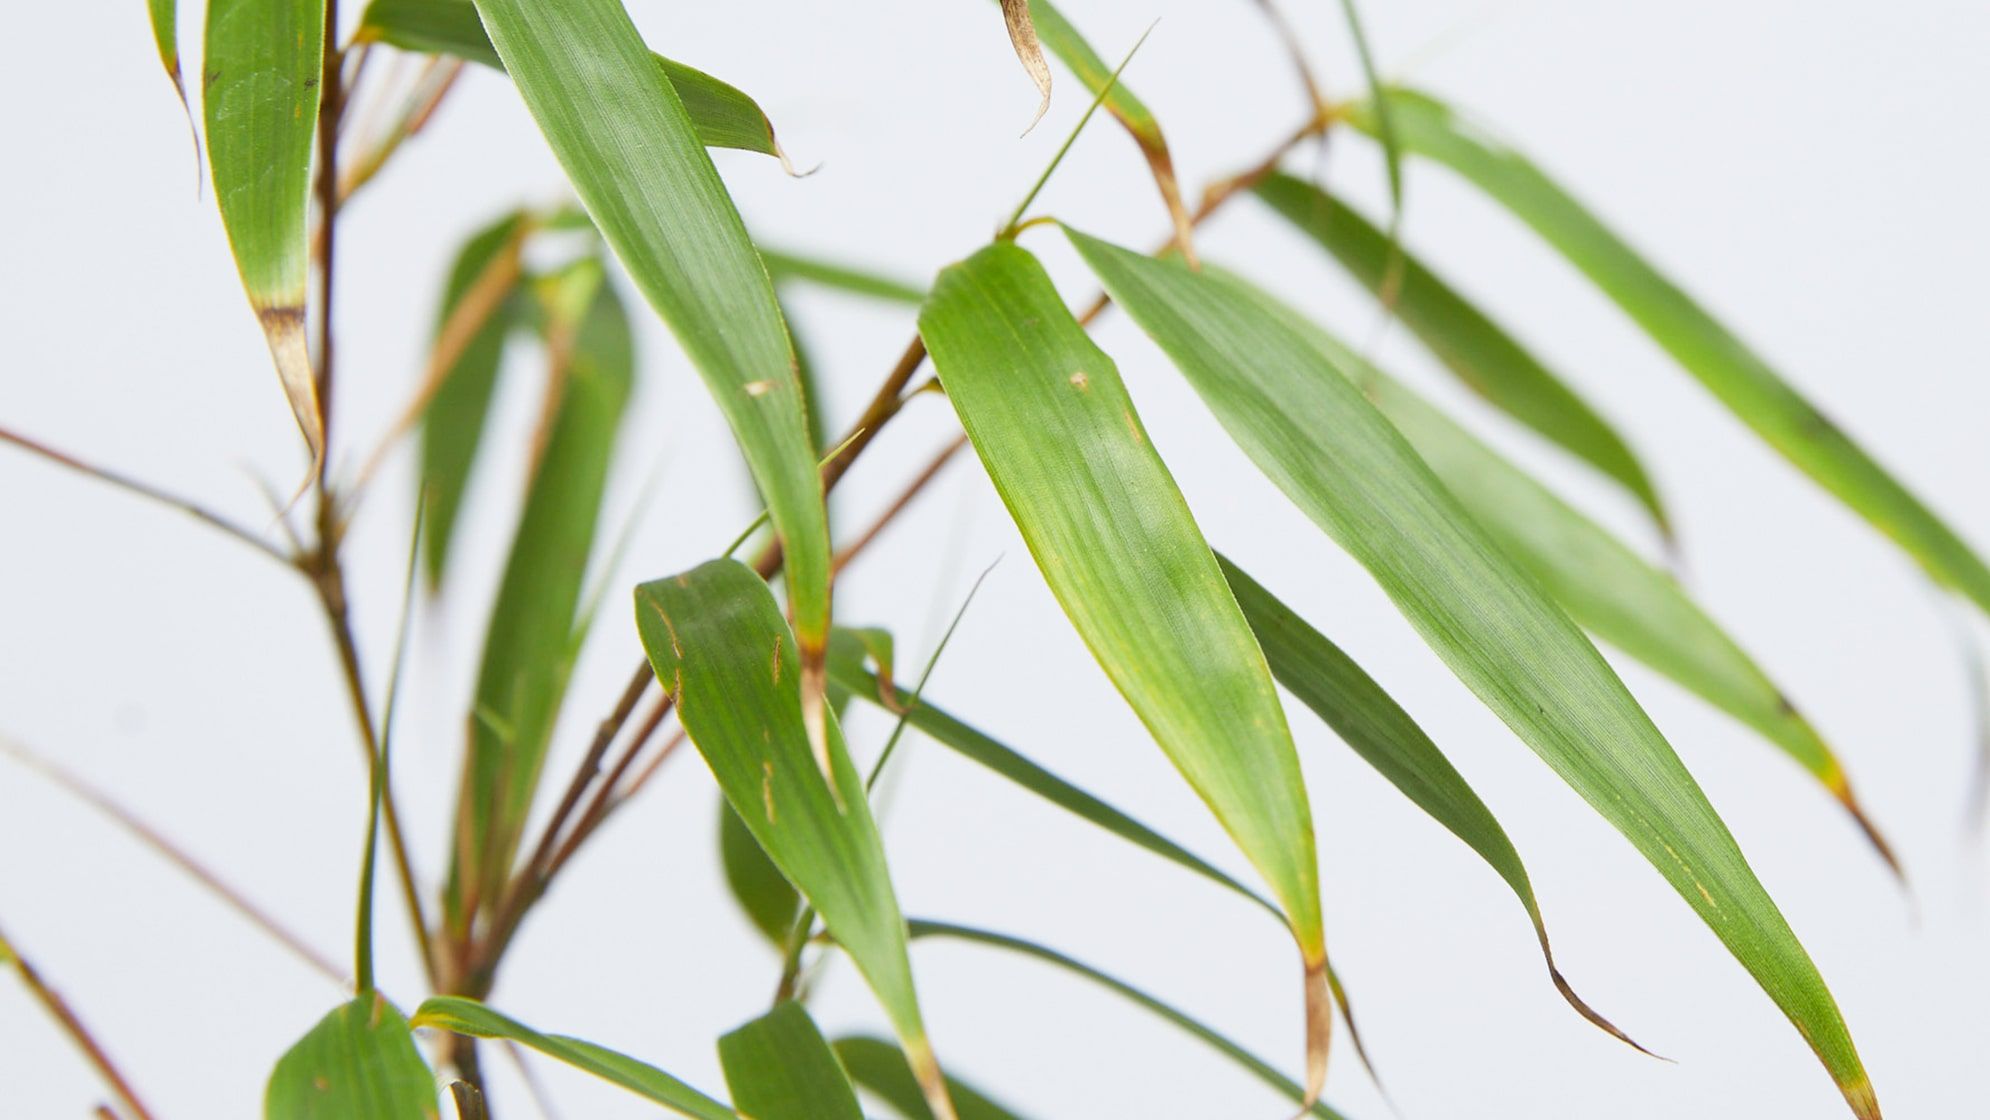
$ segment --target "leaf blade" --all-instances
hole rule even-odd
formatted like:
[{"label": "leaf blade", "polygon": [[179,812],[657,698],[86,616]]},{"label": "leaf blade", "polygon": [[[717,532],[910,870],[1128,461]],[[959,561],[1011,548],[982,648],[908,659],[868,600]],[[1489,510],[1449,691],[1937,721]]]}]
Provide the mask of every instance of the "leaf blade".
[{"label": "leaf blade", "polygon": [[864,1120],[855,1092],[837,1056],[804,1007],[795,1000],[778,1002],[770,1012],[722,1036],[717,1045],[736,1111],[755,1120]]},{"label": "leaf blade", "polygon": [[1180,492],[1141,427],[1115,366],[1076,323],[1035,258],[1012,243],[998,243],[945,270],[921,314],[920,328],[947,396],[1057,600],[1101,666],[1174,764],[1267,882],[1284,911],[1305,965],[1309,1092],[1318,1093],[1331,1010],[1311,814],[1294,747],[1268,669]]},{"label": "leaf blade", "polygon": [[1498,408],[1617,483],[1642,504],[1663,532],[1670,536],[1669,519],[1650,476],[1626,440],[1596,410],[1505,331],[1411,253],[1391,241],[1360,214],[1308,181],[1276,172],[1255,186],[1257,196],[1316,242],[1351,275],[1380,298],[1389,298],[1391,310],[1462,383]]},{"label": "leaf blade", "polygon": [[265,1120],[436,1120],[438,1114],[435,1078],[417,1050],[407,1020],[380,996],[368,995],[353,999],[330,1012],[278,1060],[265,1090]]},{"label": "leaf blade", "polygon": [[[871,1036],[846,1036],[834,1040],[831,1046],[853,1084],[885,1101],[906,1120],[935,1120],[926,1106],[912,1071],[902,1052],[893,1043]],[[948,1086],[961,1120],[1022,1120],[1021,1116],[957,1078],[948,1077]]]},{"label": "leaf blade", "polygon": [[[1990,570],[1971,546],[1853,440],[1776,373],[1770,365],[1529,160],[1434,97],[1397,88],[1384,99],[1404,149],[1450,167],[1527,224],[1585,275],[1725,406],[1793,464],[1897,544],[1939,584],[1960,592],[1990,613]],[[1356,106],[1349,120],[1364,130],[1374,129],[1373,106]]]},{"label": "leaf blade", "polygon": [[738,1120],[733,1109],[658,1068],[597,1045],[566,1036],[544,1034],[477,1001],[453,996],[434,996],[422,1003],[412,1020],[415,1026],[439,1029],[474,1038],[512,1041],[588,1073],[696,1120]]},{"label": "leaf blade", "polygon": [[676,697],[679,718],[731,804],[760,846],[821,916],[826,927],[846,948],[883,1006],[916,1066],[935,1111],[950,1117],[951,1110],[922,1020],[905,945],[905,929],[875,823],[833,717],[826,726],[834,793],[817,771],[807,741],[795,670],[798,648],[768,587],[752,570],[734,560],[715,560],[679,576],[644,584],[635,591],[638,630],[658,678]]},{"label": "leaf blade", "polygon": [[1830,991],[1718,816],[1665,739],[1585,636],[1489,540],[1394,429],[1306,339],[1261,303],[1262,296],[1216,274],[1151,259],[1066,230],[1113,297],[1165,350],[1237,443],[1291,500],[1368,570],[1427,643],[1492,710],[1632,843],[1702,918],[1804,1036],[1860,1117],[1878,1115],[1870,1083]]},{"label": "leaf blade", "polygon": [[284,392],[316,468],[323,455],[324,424],[305,333],[308,258],[307,219],[313,142],[318,117],[324,45],[324,0],[211,0],[206,9],[203,62],[203,107],[210,173],[225,231],[247,295],[265,335]]}]

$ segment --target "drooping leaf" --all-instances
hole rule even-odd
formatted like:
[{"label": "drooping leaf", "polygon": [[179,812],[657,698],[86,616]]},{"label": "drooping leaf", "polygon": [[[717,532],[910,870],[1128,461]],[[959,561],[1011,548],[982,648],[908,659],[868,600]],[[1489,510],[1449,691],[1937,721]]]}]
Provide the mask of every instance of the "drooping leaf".
[{"label": "drooping leaf", "polygon": [[1667,572],[1660,570],[1408,389],[1312,323],[1297,319],[1292,323],[1367,395],[1510,558],[1519,562],[1576,622],[1755,730],[1813,775],[1840,802],[1889,866],[1900,872],[1891,849],[1859,805],[1841,763],[1813,727],[1751,657],[1718,626]]},{"label": "drooping leaf", "polygon": [[1066,231],[1113,298],[1166,351],[1239,445],[1280,489],[1369,571],[1423,638],[1473,691],[1653,864],[1706,922],[1803,1034],[1861,1118],[1878,1115],[1871,1087],[1842,1017],[1821,977],[1722,822],[1673,750],[1588,639],[1490,539],[1388,422],[1308,339],[1263,305],[1263,296],[1209,269],[1199,273]]},{"label": "drooping leaf", "polygon": [[[859,1088],[884,1101],[905,1120],[935,1120],[926,1105],[910,1066],[897,1046],[883,1039],[870,1036],[847,1036],[833,1041],[832,1048],[852,1082]],[[1021,1120],[1020,1114],[998,1103],[988,1096],[957,1078],[949,1077],[947,1083],[960,1120]]]},{"label": "drooping leaf", "polygon": [[1044,116],[1050,104],[1052,77],[1033,23],[1030,0],[999,0],[1007,31],[1014,51],[1039,92],[1040,102],[1030,125],[1031,129]]},{"label": "drooping leaf", "polygon": [[1259,197],[1325,248],[1353,277],[1379,296],[1390,296],[1394,313],[1460,381],[1499,408],[1618,483],[1643,504],[1662,530],[1669,530],[1668,519],[1649,475],[1624,439],[1593,408],[1499,326],[1411,254],[1395,246],[1363,216],[1309,182],[1276,173],[1255,186]]},{"label": "drooping leaf", "polygon": [[[426,507],[425,572],[431,589],[440,585],[461,506],[483,434],[508,335],[520,320],[515,290],[496,299],[442,374],[421,419],[420,486]],[[476,232],[464,244],[452,265],[436,320],[436,344],[441,346],[452,318],[503,253],[517,251],[517,238],[526,216],[513,212]]]},{"label": "drooping leaf", "polygon": [[856,1094],[836,1055],[804,1007],[796,1001],[780,1001],[770,1012],[722,1036],[717,1045],[736,1111],[755,1120],[864,1120]]},{"label": "drooping leaf", "polygon": [[323,63],[324,0],[210,0],[205,18],[203,104],[211,176],[220,213],[247,295],[265,334],[285,394],[316,466],[322,455],[324,425],[306,339],[308,196]]},{"label": "drooping leaf", "polygon": [[1094,656],[1176,766],[1265,879],[1287,916],[1305,966],[1308,1019],[1308,1087],[1317,1093],[1331,1012],[1311,815],[1297,757],[1268,669],[1174,480],[1149,442],[1115,366],[1070,314],[1035,257],[1011,243],[998,243],[945,270],[921,314],[920,328],[950,401],[1053,593]]},{"label": "drooping leaf", "polygon": [[768,857],[729,803],[721,799],[719,814],[719,844],[723,871],[731,893],[754,926],[777,948],[784,947],[801,905],[799,895]]},{"label": "drooping leaf", "polygon": [[678,92],[655,64],[620,0],[576,0],[550,5],[521,0],[476,0],[494,45],[596,225],[704,377],[751,468],[785,549],[784,577],[800,650],[804,717],[820,768],[828,775],[822,669],[830,612],[830,551],[822,485],[809,439],[803,396],[793,352],[771,282],[709,157],[700,145]]},{"label": "drooping leaf", "polygon": [[[1911,555],[1937,583],[1959,592],[1990,613],[1990,569],[1968,544],[1750,348],[1523,155],[1433,96],[1394,88],[1387,95],[1388,112],[1404,150],[1449,166],[1536,231],[1584,274],[1709,391],[1772,447]],[[1374,106],[1352,106],[1349,120],[1366,131],[1375,128]]]},{"label": "drooping leaf", "polygon": [[183,105],[188,103],[182,72],[178,40],[177,13],[177,0],[148,0],[148,12],[156,50],[163,67]]},{"label": "drooping leaf", "polygon": [[458,825],[459,881],[476,887],[487,901],[507,874],[536,789],[573,662],[573,635],[621,420],[632,388],[634,360],[630,323],[600,261],[585,257],[553,280],[549,296],[542,297],[551,370],[551,409],[544,419],[522,512],[490,616],[477,683],[468,773]]},{"label": "drooping leaf", "polygon": [[847,629],[839,628],[832,638],[829,666],[832,681],[884,710],[904,714],[905,721],[929,737],[1047,801],[1134,844],[1241,895],[1285,921],[1277,905],[1199,857],[1116,808],[1068,782],[1018,752],[961,721],[923,696],[915,705],[911,692],[898,688],[863,668],[864,653]]},{"label": "drooping leaf", "polygon": [[[474,0],[371,0],[355,34],[356,42],[379,42],[413,52],[447,55],[501,70],[505,68],[478,15]],[[752,97],[721,79],[657,54],[655,59],[677,91],[702,143],[709,147],[736,149],[774,156],[787,163],[768,116]]]},{"label": "drooping leaf", "polygon": [[1593,1024],[1634,1047],[1644,1049],[1578,997],[1556,965],[1539,905],[1523,862],[1499,822],[1444,755],[1415,722],[1359,665],[1228,559],[1219,555],[1227,578],[1278,680],[1334,730],[1344,742],[1414,803],[1470,847],[1507,883],[1529,916],[1553,984],[1572,1008]]},{"label": "drooping leaf", "polygon": [[1132,90],[1114,77],[1114,71],[1049,0],[1028,0],[1028,9],[1041,40],[1094,95],[1103,92],[1105,106],[1133,138],[1145,159],[1174,226],[1177,246],[1193,260],[1192,223],[1186,209],[1168,145],[1157,118]]},{"label": "drooping leaf", "polygon": [[636,591],[637,626],[658,680],[677,697],[677,714],[729,802],[760,846],[819,914],[871,986],[912,1059],[935,1112],[951,1117],[938,1064],[926,1035],[906,954],[905,929],[886,865],[882,843],[836,722],[826,723],[834,793],[811,761],[796,673],[799,663],[796,644],[768,587],[753,571],[735,560],[717,560],[678,576],[643,584]]},{"label": "drooping leaf", "polygon": [[407,1019],[377,993],[353,999],[330,1012],[277,1062],[266,1088],[264,1110],[265,1120],[435,1120],[439,1116],[436,1081],[415,1045]]},{"label": "drooping leaf", "polygon": [[[1055,950],[1015,936],[951,923],[914,919],[908,924],[912,939],[942,938],[964,941],[1017,953],[1055,966],[1105,988],[1178,1027],[1222,1055],[1292,1101],[1309,1101],[1309,1091],[1265,1060],[1191,1016],[1135,986]],[[1323,1102],[1312,1100],[1301,1114],[1340,1119],[1341,1114]]]},{"label": "drooping leaf", "polygon": [[413,1026],[449,1031],[466,1037],[509,1040],[617,1085],[651,1101],[698,1120],[738,1120],[734,1110],[662,1070],[603,1047],[566,1036],[541,1033],[474,1000],[441,995],[424,1001],[413,1018]]},{"label": "drooping leaf", "polygon": [[794,281],[803,281],[832,289],[885,301],[915,305],[922,303],[926,296],[925,290],[915,285],[865,269],[783,250],[774,250],[761,245],[758,252],[776,284]]}]

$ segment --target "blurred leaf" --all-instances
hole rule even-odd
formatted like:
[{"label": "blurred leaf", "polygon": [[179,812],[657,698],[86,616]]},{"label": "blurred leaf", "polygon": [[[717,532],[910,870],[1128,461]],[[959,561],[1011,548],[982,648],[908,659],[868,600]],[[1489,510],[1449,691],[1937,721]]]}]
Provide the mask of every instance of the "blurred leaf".
[{"label": "blurred leaf", "polygon": [[382,997],[370,994],[347,1002],[327,1015],[277,1062],[265,1091],[265,1120],[436,1120],[439,1114],[435,1079],[415,1046],[408,1021]]},{"label": "blurred leaf", "polygon": [[[1586,462],[1630,491],[1669,536],[1668,519],[1649,476],[1629,446],[1606,420],[1512,337],[1417,259],[1397,246],[1359,214],[1309,182],[1276,173],[1258,184],[1255,192],[1276,211],[1318,241],[1352,276],[1380,297],[1391,298],[1391,310],[1461,382],[1516,419]],[[1394,257],[1394,284],[1391,292],[1392,253]]]},{"label": "blurred leaf", "polygon": [[1370,572],[1424,639],[1486,704],[1640,850],[1695,909],[1804,1035],[1861,1117],[1876,1115],[1870,1084],[1841,1016],[1821,977],[1710,804],[1663,737],[1594,647],[1528,576],[1513,566],[1360,391],[1255,291],[1228,278],[1152,259],[1067,230],[1110,294],[1165,350],[1243,450],[1307,514]]},{"label": "blurred leaf", "polygon": [[837,1057],[802,1004],[791,1000],[777,1003],[769,1013],[719,1038],[718,1050],[737,1113],[757,1120],[864,1120],[856,1095]]},{"label": "blurred leaf", "polygon": [[[1614,301],[1689,372],[1770,445],[1913,556],[1937,583],[1962,593],[1990,613],[1990,570],[1959,536],[1732,333],[1521,154],[1434,97],[1396,88],[1387,95],[1389,114],[1405,150],[1449,166],[1534,229]],[[1377,121],[1372,105],[1352,108],[1350,121],[1371,132]]]},{"label": "blurred leaf", "polygon": [[863,269],[806,255],[771,249],[759,246],[760,255],[773,280],[778,284],[793,281],[803,281],[853,294],[885,301],[918,305],[926,298],[926,292],[917,286]]},{"label": "blurred leaf", "polygon": [[920,1013],[905,947],[905,931],[876,827],[835,720],[826,725],[835,792],[823,780],[811,758],[796,679],[799,652],[769,588],[751,569],[733,560],[716,560],[684,574],[644,584],[636,590],[637,625],[657,677],[677,698],[677,715],[735,811],[765,852],[818,912],[875,992],[920,1074],[928,1099],[943,1117],[952,1114]]},{"label": "blurred leaf", "polygon": [[732,1109],[661,1070],[608,1049],[567,1036],[543,1034],[476,1001],[450,996],[435,996],[424,1002],[413,1017],[414,1026],[444,1030],[469,1037],[512,1041],[615,1084],[678,1113],[703,1120],[738,1120]]},{"label": "blurred leaf", "polygon": [[724,874],[731,893],[754,926],[777,948],[784,948],[800,908],[800,896],[769,858],[728,802],[721,798],[719,816],[719,845]]},{"label": "blurred leaf", "polygon": [[1103,104],[1132,136],[1144,156],[1173,223],[1177,245],[1193,260],[1193,225],[1185,207],[1168,145],[1155,115],[1128,87],[1114,78],[1114,68],[1107,65],[1070,22],[1047,0],[1028,0],[1028,9],[1040,38],[1094,95],[1103,94]]},{"label": "blurred leaf", "polygon": [[508,560],[492,608],[476,690],[470,761],[457,853],[468,860],[458,881],[474,884],[489,902],[507,874],[537,786],[573,662],[573,635],[619,428],[633,382],[633,343],[625,310],[597,259],[584,258],[555,279],[553,297],[544,297],[552,398]]},{"label": "blurred leaf", "polygon": [[[371,0],[355,34],[355,42],[380,42],[413,52],[448,55],[501,70],[505,68],[478,15],[474,0]],[[788,164],[768,117],[753,98],[724,81],[684,64],[656,55],[655,59],[674,86],[702,143],[710,147],[737,149],[775,156]]]},{"label": "blurred leaf", "polygon": [[1374,114],[1375,133],[1383,151],[1391,210],[1385,257],[1392,257],[1384,272],[1392,272],[1402,263],[1398,237],[1403,206],[1403,182],[1400,144],[1393,126],[1393,116],[1382,95],[1383,86],[1368,38],[1355,0],[1340,0],[1345,20],[1371,100],[1378,106]]},{"label": "blurred leaf", "polygon": [[[933,1114],[926,1106],[913,1073],[903,1054],[894,1043],[868,1036],[848,1036],[834,1041],[831,1046],[851,1081],[860,1088],[881,1099],[906,1120],[934,1120]],[[947,1084],[960,1120],[1021,1120],[1021,1116],[956,1078],[948,1077]]]},{"label": "blurred leaf", "polygon": [[[1248,1050],[1171,1005],[1130,984],[1071,957],[1022,938],[956,924],[914,919],[909,924],[911,938],[948,938],[1006,950],[1051,964],[1104,987],[1192,1035],[1289,1099],[1300,1103],[1307,1094],[1303,1087]],[[1323,1102],[1313,1102],[1302,1114],[1336,1119],[1342,1115]]]},{"label": "blurred leaf", "polygon": [[1576,622],[1755,730],[1816,777],[1847,811],[1891,869],[1900,871],[1889,846],[1860,808],[1841,764],[1819,735],[1761,668],[1685,592],[1678,583],[1413,393],[1309,321],[1291,323],[1361,388],[1510,558],[1520,562]]},{"label": "blurred leaf", "polygon": [[206,17],[203,60],[203,105],[211,173],[219,210],[247,295],[264,331],[286,397],[304,435],[315,467],[323,456],[324,427],[306,337],[308,195],[323,62],[324,0],[209,0]]},{"label": "blurred leaf", "polygon": [[1032,129],[1047,111],[1050,104],[1052,77],[1033,23],[1030,0],[999,0],[1007,31],[1014,51],[1040,94],[1040,103],[1029,125]]},{"label": "blurred leaf", "polygon": [[1537,900],[1524,864],[1501,825],[1446,757],[1414,721],[1357,663],[1229,560],[1219,555],[1227,578],[1279,681],[1323,720],[1357,754],[1421,809],[1468,845],[1508,884],[1528,914],[1554,986],[1569,1004],[1588,1021],[1630,1045],[1643,1049],[1576,995],[1556,965]]},{"label": "blurred leaf", "polygon": [[784,546],[784,578],[800,650],[804,718],[820,769],[828,771],[822,669],[829,619],[830,551],[821,479],[809,440],[804,400],[793,351],[769,278],[715,169],[694,135],[679,94],[654,64],[620,0],[573,0],[552,6],[521,0],[476,0],[486,27],[528,106],[601,232],[702,373],[745,456]]},{"label": "blurred leaf", "polygon": [[943,271],[919,323],[948,397],[1053,593],[1095,657],[1177,767],[1269,884],[1287,916],[1305,965],[1310,1089],[1317,1090],[1331,1014],[1312,822],[1298,759],[1267,667],[1182,496],[1148,440],[1114,365],[1070,314],[1035,257],[1011,243],[998,243]]},{"label": "blurred leaf", "polygon": [[896,687],[863,669],[863,654],[847,629],[838,628],[832,639],[829,665],[832,681],[886,710],[904,713],[908,723],[941,744],[1053,804],[1136,845],[1231,890],[1265,908],[1284,922],[1284,915],[1274,903],[1147,826],[1047,770],[1021,754],[964,723],[921,696],[915,705],[912,693]]},{"label": "blurred leaf", "polygon": [[[440,586],[453,534],[484,430],[507,338],[520,319],[515,295],[508,293],[481,322],[446,368],[422,416],[420,488],[425,500],[427,527],[424,542],[426,577],[431,587]],[[503,252],[513,251],[526,216],[514,211],[472,235],[463,245],[453,263],[436,320],[435,343],[442,344],[446,326],[467,296]]]}]

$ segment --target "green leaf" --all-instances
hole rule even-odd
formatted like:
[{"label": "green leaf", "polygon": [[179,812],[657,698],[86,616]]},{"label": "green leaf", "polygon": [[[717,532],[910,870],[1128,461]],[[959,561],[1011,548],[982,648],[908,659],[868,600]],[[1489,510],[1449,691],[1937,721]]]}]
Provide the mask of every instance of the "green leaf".
[{"label": "green leaf", "polygon": [[573,663],[572,640],[618,432],[632,386],[634,361],[630,324],[599,259],[585,258],[551,281],[551,291],[543,294],[555,403],[544,423],[523,509],[491,613],[477,682],[466,803],[458,826],[467,863],[458,879],[479,885],[481,898],[492,904],[511,863],[537,785]]},{"label": "green leaf", "polygon": [[1576,995],[1556,965],[1539,905],[1523,862],[1501,825],[1457,770],[1415,722],[1357,663],[1228,559],[1219,555],[1228,582],[1256,635],[1278,680],[1333,729],[1344,742],[1415,804],[1474,850],[1510,887],[1529,916],[1554,986],[1573,1009],[1594,1025],[1638,1049],[1643,1048]]},{"label": "green leaf", "polygon": [[1034,256],[1011,243],[998,243],[945,270],[921,315],[920,328],[948,397],[1053,593],[1094,656],[1176,766],[1265,879],[1286,914],[1305,964],[1310,1088],[1317,1090],[1331,1010],[1311,815],[1293,743],[1267,667],[1180,492],[1146,436],[1115,366],[1072,317]]},{"label": "green leaf", "polygon": [[324,0],[210,0],[205,23],[203,107],[212,180],[220,214],[248,297],[266,336],[282,387],[316,465],[322,457],[324,425],[306,341],[305,316],[308,260],[307,217],[311,167],[323,64]]},{"label": "green leaf", "polygon": [[785,549],[784,579],[799,641],[805,723],[821,769],[828,771],[821,665],[829,622],[830,551],[822,485],[811,444],[794,353],[769,280],[724,185],[698,140],[677,89],[655,65],[620,0],[575,0],[553,5],[522,0],[476,0],[485,25],[527,105],[601,232],[702,373],[751,468]]},{"label": "green leaf", "polygon": [[1460,381],[1499,408],[1621,485],[1642,503],[1664,532],[1670,533],[1669,521],[1650,478],[1630,447],[1604,418],[1512,337],[1416,258],[1396,245],[1358,213],[1309,182],[1275,173],[1256,186],[1258,196],[1325,248],[1355,279],[1389,302],[1394,313]]},{"label": "green leaf", "polygon": [[906,951],[905,928],[888,872],[882,843],[835,719],[826,722],[833,793],[811,758],[797,682],[798,649],[769,588],[753,571],[737,561],[717,559],[687,573],[637,587],[635,600],[638,629],[658,680],[677,697],[677,715],[732,806],[760,846],[815,909],[873,989],[919,1072],[930,1103],[944,1117],[952,1114],[921,1016]]},{"label": "green leaf", "polygon": [[1048,0],[1028,0],[1028,8],[1041,42],[1067,66],[1087,89],[1096,95],[1103,91],[1104,105],[1133,138],[1147,163],[1175,229],[1176,243],[1193,260],[1192,232],[1193,226],[1184,203],[1167,141],[1154,114],[1128,87],[1114,77],[1114,68],[1106,63],[1076,29]]},{"label": "green leaf", "polygon": [[[379,42],[414,52],[448,55],[501,70],[505,68],[478,15],[474,0],[371,0],[355,34],[356,42]],[[768,117],[753,98],[724,81],[682,63],[657,55],[655,60],[675,87],[702,143],[709,147],[737,149],[775,156],[788,164]]]},{"label": "green leaf", "polygon": [[1292,324],[1357,384],[1512,560],[1518,561],[1579,624],[1758,732],[1815,777],[1847,811],[1891,869],[1901,871],[1887,843],[1859,806],[1842,765],[1815,729],[1751,657],[1736,644],[1671,577],[1478,440],[1429,403],[1308,321]]},{"label": "green leaf", "polygon": [[148,0],[148,12],[156,49],[163,68],[185,106],[187,100],[182,73],[177,34],[177,0]]},{"label": "green leaf", "polygon": [[703,1120],[738,1120],[733,1109],[659,1069],[598,1045],[565,1036],[543,1034],[474,1000],[440,995],[424,1002],[413,1017],[414,1026],[448,1031],[469,1037],[512,1041],[617,1085],[680,1114]]},{"label": "green leaf", "polygon": [[964,723],[922,696],[915,704],[913,694],[867,671],[862,664],[864,653],[846,628],[838,628],[832,638],[829,667],[832,682],[890,712],[903,714],[908,723],[937,742],[1053,804],[1117,836],[1249,899],[1285,920],[1277,905],[1181,846],[1105,802],[1048,771],[1020,753]]},{"label": "green leaf", "polygon": [[[521,318],[516,299],[507,294],[482,321],[442,375],[421,419],[420,484],[427,512],[424,557],[426,576],[431,587],[440,586],[453,534],[482,437],[508,337]],[[465,242],[452,265],[436,320],[436,342],[440,345],[445,328],[465,298],[503,252],[513,251],[527,217],[515,211],[478,231]]]},{"label": "green leaf", "polygon": [[755,927],[777,948],[784,948],[800,907],[799,895],[766,854],[728,802],[721,798],[719,814],[719,845],[724,875],[732,895]]},{"label": "green leaf", "polygon": [[[914,919],[909,924],[911,936],[915,939],[936,938],[959,940],[1001,949],[1037,959],[1088,980],[1128,1000],[1190,1034],[1292,1101],[1301,1102],[1309,1097],[1305,1088],[1253,1053],[1179,1009],[1118,978],[1048,947],[1006,934],[949,923]],[[1302,1114],[1336,1119],[1342,1115],[1323,1102],[1313,1101]]]},{"label": "green leaf", "polygon": [[758,250],[773,280],[778,284],[800,281],[883,301],[919,305],[926,297],[925,290],[917,286],[864,269],[807,255],[772,249],[762,245]]},{"label": "green leaf", "polygon": [[757,1120],[864,1120],[856,1094],[836,1055],[801,1003],[785,1000],[764,1015],[720,1038],[718,1049],[737,1113]]},{"label": "green leaf", "polygon": [[[1447,165],[1525,222],[1580,270],[1732,412],[1781,454],[1914,557],[1937,583],[1962,593],[1990,613],[1990,570],[1970,546],[1752,350],[1524,156],[1432,96],[1398,88],[1387,95],[1388,111],[1405,150]],[[1349,120],[1366,131],[1375,128],[1374,106],[1352,107]]]},{"label": "green leaf", "polygon": [[1388,254],[1394,257],[1391,267],[1401,263],[1398,233],[1402,212],[1404,191],[1401,164],[1401,148],[1396,136],[1388,106],[1381,104],[1382,83],[1365,28],[1355,0],[1341,0],[1342,10],[1364,80],[1372,99],[1381,106],[1375,115],[1376,134],[1383,151],[1391,210],[1391,216],[1386,240]]},{"label": "green leaf", "polygon": [[[834,1041],[831,1046],[851,1081],[860,1088],[881,1099],[906,1120],[934,1120],[933,1114],[926,1106],[910,1066],[897,1046],[885,1040],[869,1036],[848,1036]],[[1020,1115],[958,1079],[949,1076],[947,1083],[960,1120],[1021,1120]]]},{"label": "green leaf", "polygon": [[375,995],[353,999],[332,1011],[278,1060],[265,1091],[265,1120],[434,1120],[439,1115],[435,1079],[416,1047],[407,1020],[383,998]]},{"label": "green leaf", "polygon": [[1869,1082],[1839,1011],[1817,971],[1721,821],[1673,750],[1594,647],[1528,576],[1512,564],[1388,422],[1305,336],[1263,305],[1264,296],[1219,275],[1149,258],[1067,230],[1112,297],[1166,351],[1243,450],[1308,515],[1369,571],[1423,638],[1492,710],[1646,856],[1752,974],[1810,1043],[1859,1116],[1878,1114]]}]

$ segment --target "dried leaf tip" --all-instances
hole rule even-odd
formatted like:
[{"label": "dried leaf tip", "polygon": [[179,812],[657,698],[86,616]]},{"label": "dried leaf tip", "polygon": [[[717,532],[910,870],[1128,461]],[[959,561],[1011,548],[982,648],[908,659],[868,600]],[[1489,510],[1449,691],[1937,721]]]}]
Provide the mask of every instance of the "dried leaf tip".
[{"label": "dried leaf tip", "polygon": [[946,1080],[928,1041],[923,1037],[906,1041],[904,1049],[907,1060],[913,1071],[922,1095],[936,1120],[959,1120],[947,1087]]},{"label": "dried leaf tip", "polygon": [[312,474],[314,478],[324,455],[324,425],[307,343],[304,312],[301,305],[258,307],[258,317],[268,343],[284,393],[306,442],[312,461]]},{"label": "dried leaf tip", "polygon": [[1325,1080],[1332,1032],[1333,1002],[1329,984],[1329,972],[1324,954],[1317,960],[1308,960],[1305,965],[1306,1067],[1303,1099],[1294,1120],[1307,1116],[1321,1097]]},{"label": "dried leaf tip", "polygon": [[1001,6],[1009,37],[1019,60],[1035,85],[1040,95],[1039,105],[1029,126],[1022,135],[1027,135],[1046,114],[1050,104],[1052,80],[1051,72],[1036,32],[1029,8],[1029,0],[1001,0]]}]

